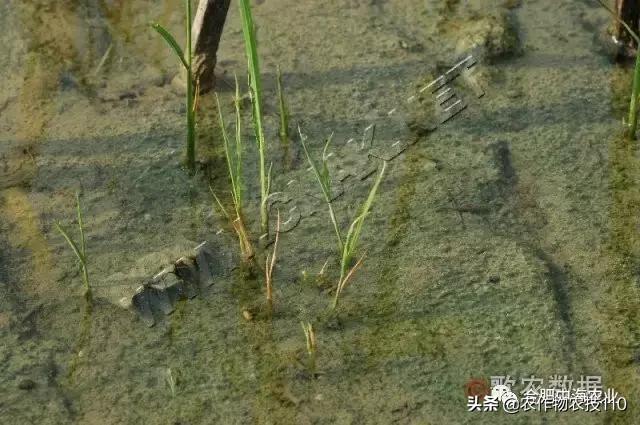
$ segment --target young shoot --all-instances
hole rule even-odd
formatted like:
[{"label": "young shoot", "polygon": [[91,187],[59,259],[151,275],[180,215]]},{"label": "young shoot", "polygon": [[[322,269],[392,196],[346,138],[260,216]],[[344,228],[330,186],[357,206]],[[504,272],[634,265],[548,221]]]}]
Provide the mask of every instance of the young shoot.
[{"label": "young shoot", "polygon": [[191,35],[192,19],[191,0],[185,0],[186,10],[185,28],[187,44],[185,54],[172,34],[167,31],[164,27],[157,23],[151,23],[151,27],[160,34],[167,44],[176,55],[186,72],[187,87],[186,94],[186,124],[187,128],[186,151],[186,164],[188,169],[192,174],[195,173],[195,141],[196,137],[195,124],[195,117],[196,103],[194,100],[194,88],[195,84],[192,69],[192,42]]},{"label": "young shoot", "polygon": [[369,213],[376,195],[379,186],[384,176],[387,165],[387,161],[383,161],[382,167],[373,185],[365,202],[362,206],[358,215],[351,224],[347,233],[343,247],[340,266],[340,278],[335,293],[332,308],[336,309],[339,299],[340,294],[350,281],[355,272],[360,266],[364,258],[364,254],[352,267],[352,262],[357,248],[359,239],[361,234],[365,219]]},{"label": "young shoot", "polygon": [[353,261],[366,218],[369,213],[375,199],[377,191],[386,171],[387,161],[383,161],[382,167],[373,184],[366,199],[349,227],[345,237],[343,237],[332,204],[332,197],[331,178],[328,167],[328,150],[332,137],[328,137],[323,150],[321,163],[319,166],[312,158],[305,144],[306,136],[299,130],[301,143],[308,161],[319,185],[327,206],[336,237],[340,259],[340,277],[335,292],[332,308],[336,308],[338,304],[340,295],[362,263],[364,255],[353,265]]},{"label": "young shoot", "polygon": [[83,221],[79,196],[79,193],[76,193],[76,205],[77,219],[79,231],[79,245],[72,239],[67,231],[62,227],[60,223],[55,223],[55,227],[65,240],[78,259],[81,271],[85,291],[84,295],[88,308],[90,309],[92,305],[92,293],[89,281],[89,277],[87,265],[86,246],[86,241],[83,226]]},{"label": "young shoot", "polygon": [[173,398],[174,396],[175,398],[177,391],[177,380],[175,375],[172,369],[170,368],[166,368],[165,371],[165,381],[168,388]]},{"label": "young shoot", "polygon": [[312,378],[316,376],[317,345],[316,337],[315,332],[311,323],[300,322],[305,336],[306,346],[308,361],[307,365],[309,373]]},{"label": "young shoot", "polygon": [[342,252],[343,248],[343,244],[341,234],[332,203],[332,195],[331,178],[328,167],[328,149],[332,140],[333,134],[329,136],[325,143],[322,154],[321,166],[318,166],[312,158],[305,143],[306,137],[302,132],[298,127],[301,143],[307,159],[310,165],[318,183],[320,186],[323,197],[328,207],[330,217],[336,236],[339,251]]},{"label": "young shoot", "polygon": [[219,115],[220,126],[222,133],[224,150],[226,159],[231,187],[231,193],[235,216],[234,218],[227,211],[212,189],[210,189],[218,205],[223,213],[230,222],[239,239],[240,250],[244,260],[248,260],[252,258],[254,253],[247,229],[244,224],[243,215],[243,194],[242,171],[243,144],[242,139],[242,126],[240,106],[241,99],[239,85],[236,77],[234,105],[235,109],[235,131],[234,146],[233,151],[230,145],[231,143],[224,118],[220,101],[216,93],[216,98]]}]

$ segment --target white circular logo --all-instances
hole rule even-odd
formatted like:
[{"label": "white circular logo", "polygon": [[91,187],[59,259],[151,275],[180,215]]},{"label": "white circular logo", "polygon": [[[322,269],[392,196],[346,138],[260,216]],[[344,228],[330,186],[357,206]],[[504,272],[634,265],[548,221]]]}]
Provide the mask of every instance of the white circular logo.
[{"label": "white circular logo", "polygon": [[492,388],[491,395],[499,401],[503,403],[510,399],[517,399],[517,397],[510,389],[507,385],[497,385]]}]

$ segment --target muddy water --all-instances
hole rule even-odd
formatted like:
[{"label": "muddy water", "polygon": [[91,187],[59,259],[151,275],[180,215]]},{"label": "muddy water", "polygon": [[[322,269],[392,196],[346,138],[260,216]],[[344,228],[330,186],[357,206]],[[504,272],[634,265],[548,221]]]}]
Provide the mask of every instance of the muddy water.
[{"label": "muddy water", "polygon": [[[183,95],[174,58],[145,24],[157,19],[179,35],[183,9],[168,1],[5,2],[0,6],[3,40],[0,99],[0,417],[7,423],[95,424],[396,423],[638,423],[638,209],[639,201],[637,147],[619,137],[630,72],[611,63],[600,40],[609,18],[601,9],[577,2],[402,1],[298,2],[270,0],[255,6],[266,90],[266,120],[278,191],[295,177],[314,187],[295,139],[288,151],[277,142],[276,64],[281,66],[292,120],[306,129],[313,149],[320,149],[322,138],[335,131],[335,158],[346,159],[345,143],[375,121],[380,140],[410,139],[417,142],[393,161],[361,239],[367,258],[342,299],[338,317],[327,317],[328,289],[337,278],[335,244],[324,206],[304,194],[299,205],[317,212],[282,237],[275,281],[275,312],[266,320],[261,280],[238,270],[194,299],[179,303],[172,315],[149,328],[118,303],[142,281],[204,240],[216,241],[221,249],[236,251],[235,240],[210,198],[208,184],[223,193],[227,187],[212,99],[203,98],[200,107],[201,172],[193,179],[180,169],[183,140]],[[464,385],[470,378],[504,376],[599,375],[629,401],[627,412],[504,415],[467,412]],[[444,69],[472,42],[483,44],[488,55],[479,66],[485,97],[466,96],[470,104],[464,112],[425,136],[408,130],[429,118],[429,104],[390,118],[386,113]],[[79,270],[53,222],[74,230],[74,192],[80,191],[85,216],[90,276],[97,300],[92,316],[85,316]],[[232,74],[244,75],[244,55],[238,13],[233,5],[222,41],[219,87],[225,111],[230,114]],[[316,324],[318,378],[308,377],[301,320]],[[365,186],[345,192],[335,205],[344,227],[366,194]],[[256,193],[255,151],[247,143],[247,194]],[[249,207],[248,225],[256,232],[256,213]],[[316,276],[329,258],[323,279]]]}]

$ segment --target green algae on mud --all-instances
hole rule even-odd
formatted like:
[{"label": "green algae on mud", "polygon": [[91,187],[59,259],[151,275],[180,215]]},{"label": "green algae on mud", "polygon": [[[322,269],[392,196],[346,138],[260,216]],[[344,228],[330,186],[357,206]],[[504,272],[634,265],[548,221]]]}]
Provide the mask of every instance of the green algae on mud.
[{"label": "green algae on mud", "polygon": [[[619,391],[631,394],[637,394],[640,387],[640,382],[635,373],[640,345],[637,341],[640,331],[640,300],[638,272],[640,265],[640,238],[637,231],[639,224],[637,211],[640,207],[640,187],[638,183],[640,176],[640,165],[636,143],[621,134],[611,139],[609,159],[611,198],[610,214],[611,220],[611,239],[607,250],[608,260],[607,268],[610,278],[605,284],[604,292],[605,296],[598,307],[598,314],[606,314],[608,327],[604,330],[600,343],[605,354],[605,366],[612,382]],[[611,423],[628,423],[623,415],[619,413],[611,415]],[[629,404],[629,413],[637,416],[639,407]]]}]

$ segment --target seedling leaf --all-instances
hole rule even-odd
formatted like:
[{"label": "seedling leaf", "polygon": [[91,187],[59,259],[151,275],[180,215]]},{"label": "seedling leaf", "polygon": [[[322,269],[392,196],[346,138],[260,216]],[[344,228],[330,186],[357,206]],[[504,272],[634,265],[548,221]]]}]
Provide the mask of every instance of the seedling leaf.
[{"label": "seedling leaf", "polygon": [[157,23],[150,23],[151,27],[156,30],[178,57],[185,69],[189,71],[189,66],[184,56],[183,50],[176,41],[174,37],[163,27]]},{"label": "seedling leaf", "polygon": [[71,238],[64,228],[59,224],[61,223],[55,223],[55,225],[60,234],[62,235],[69,245],[78,259],[84,267],[85,261],[84,256],[80,251],[80,250],[77,245]]}]

